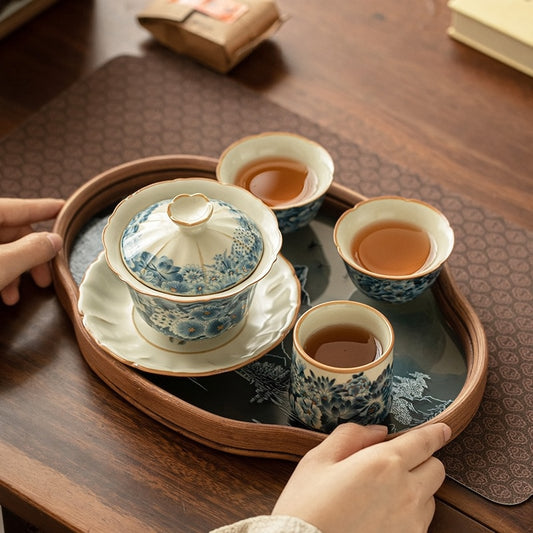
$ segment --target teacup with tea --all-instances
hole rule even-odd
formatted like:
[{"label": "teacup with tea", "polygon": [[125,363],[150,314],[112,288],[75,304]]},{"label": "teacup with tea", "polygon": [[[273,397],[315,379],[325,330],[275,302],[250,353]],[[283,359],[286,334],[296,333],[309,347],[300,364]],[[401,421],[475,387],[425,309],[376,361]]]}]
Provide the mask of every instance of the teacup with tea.
[{"label": "teacup with tea", "polygon": [[396,303],[407,302],[417,297],[434,283],[454,247],[454,233],[446,217],[438,209],[423,201],[395,196],[383,196],[362,201],[342,214],[334,227],[334,239],[338,252],[343,260],[350,278],[362,292],[374,299]]},{"label": "teacup with tea", "polygon": [[257,135],[248,136],[231,144],[220,156],[216,171],[217,179],[221,182],[240,186],[248,190],[272,209],[276,215],[281,232],[286,233],[294,231],[308,224],[314,219],[322,204],[326,193],[333,179],[334,164],[330,155],[321,145],[300,135],[284,132],[268,132]]},{"label": "teacup with tea", "polygon": [[296,323],[293,333],[293,346],[289,392],[289,401],[292,417],[306,427],[329,433],[339,424],[349,421],[365,424],[381,424],[389,413],[392,402],[392,377],[394,334],[391,324],[384,315],[372,307],[358,302],[339,300],[319,304],[305,312]]}]

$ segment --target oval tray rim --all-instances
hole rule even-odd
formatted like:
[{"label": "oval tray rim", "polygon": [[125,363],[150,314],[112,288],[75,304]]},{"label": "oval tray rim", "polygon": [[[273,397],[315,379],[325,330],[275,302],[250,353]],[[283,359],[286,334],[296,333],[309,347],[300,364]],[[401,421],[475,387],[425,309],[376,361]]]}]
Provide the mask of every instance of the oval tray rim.
[{"label": "oval tray rim", "polygon": [[[227,452],[242,455],[284,459],[297,461],[310,449],[322,441],[327,435],[301,428],[271,424],[260,424],[230,419],[208,412],[173,395],[154,384],[134,369],[110,356],[85,329],[78,308],[78,287],[69,269],[69,251],[79,230],[97,212],[148,183],[179,177],[214,177],[217,160],[211,157],[183,154],[170,154],[137,159],[114,167],[97,175],[74,192],[68,199],[54,225],[54,230],[64,238],[64,248],[52,261],[54,284],[60,301],[71,320],[82,355],[95,374],[127,401],[151,417],[177,432],[203,444]],[[446,263],[432,290],[442,313],[463,344],[467,368],[465,383],[454,401],[437,416],[420,425],[426,425],[439,421],[447,423],[452,429],[452,439],[460,434],[472,419],[481,403],[487,378],[488,360],[487,340],[479,318],[456,284]],[[326,207],[337,210],[347,209],[366,197],[333,181],[326,197]],[[401,432],[388,436],[394,439]]]}]

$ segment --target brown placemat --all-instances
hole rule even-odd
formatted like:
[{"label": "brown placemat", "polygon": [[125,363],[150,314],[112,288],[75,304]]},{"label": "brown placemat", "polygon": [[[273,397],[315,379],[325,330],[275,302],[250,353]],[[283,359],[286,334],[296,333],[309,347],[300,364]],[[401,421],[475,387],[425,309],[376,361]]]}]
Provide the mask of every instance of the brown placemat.
[{"label": "brown placemat", "polygon": [[438,185],[317,125],[311,121],[272,103],[228,78],[163,50],[143,58],[123,57],[115,59],[61,95],[0,143],[0,195],[24,197],[52,196],[67,197],[85,181],[108,168],[133,159],[161,154],[191,154],[217,157],[226,146],[243,135],[271,130],[294,131],[320,142],[331,152],[336,164],[335,180],[367,196],[394,194],[420,198],[442,208],[456,230],[456,246],[450,262],[453,276],[479,316],[486,330],[490,353],[488,383],[481,407],[468,428],[439,454],[450,477],[492,501],[503,504],[520,504],[532,495],[533,362],[532,233],[493,214],[460,195],[449,193]]}]

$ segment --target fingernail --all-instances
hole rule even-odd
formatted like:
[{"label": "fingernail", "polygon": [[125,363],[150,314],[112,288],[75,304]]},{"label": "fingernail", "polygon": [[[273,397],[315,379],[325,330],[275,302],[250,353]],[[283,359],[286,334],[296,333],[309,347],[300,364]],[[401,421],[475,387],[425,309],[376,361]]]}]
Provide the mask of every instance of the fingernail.
[{"label": "fingernail", "polygon": [[443,427],[443,432],[445,440],[446,443],[451,437],[452,433],[452,432],[451,428],[448,425],[444,424]]},{"label": "fingernail", "polygon": [[48,239],[51,243],[55,252],[57,252],[61,249],[63,244],[63,240],[60,235],[59,235],[55,233],[48,233],[47,236]]}]

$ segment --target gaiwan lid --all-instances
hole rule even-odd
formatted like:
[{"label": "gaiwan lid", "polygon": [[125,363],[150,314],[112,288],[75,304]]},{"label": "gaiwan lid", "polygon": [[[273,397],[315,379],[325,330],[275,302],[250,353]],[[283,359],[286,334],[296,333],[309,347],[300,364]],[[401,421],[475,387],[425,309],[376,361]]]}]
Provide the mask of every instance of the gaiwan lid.
[{"label": "gaiwan lid", "polygon": [[198,194],[180,194],[173,199],[160,201],[148,207],[134,216],[125,228],[120,242],[122,258],[130,273],[145,285],[161,292],[182,296],[193,296],[215,294],[230,288],[245,280],[257,267],[263,252],[263,242],[261,233],[254,221],[228,203]]}]

